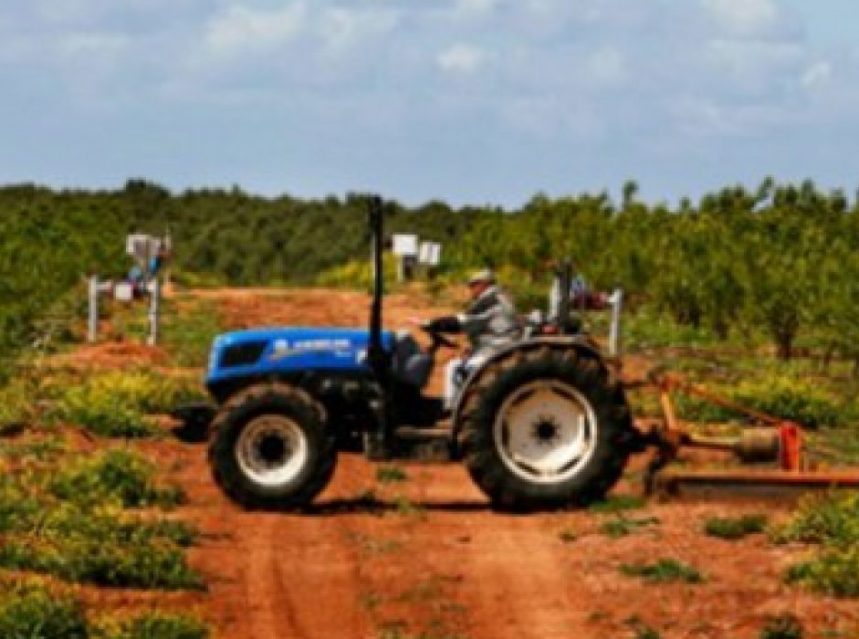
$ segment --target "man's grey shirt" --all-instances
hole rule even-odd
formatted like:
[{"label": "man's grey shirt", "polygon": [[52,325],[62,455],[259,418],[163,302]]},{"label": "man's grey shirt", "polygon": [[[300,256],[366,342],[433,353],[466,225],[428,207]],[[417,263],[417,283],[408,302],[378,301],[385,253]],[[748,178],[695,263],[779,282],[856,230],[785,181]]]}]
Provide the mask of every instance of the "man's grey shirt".
[{"label": "man's grey shirt", "polygon": [[469,305],[465,312],[457,316],[463,331],[467,336],[474,351],[500,346],[516,338],[520,330],[519,320],[512,302],[496,285],[487,289]]}]

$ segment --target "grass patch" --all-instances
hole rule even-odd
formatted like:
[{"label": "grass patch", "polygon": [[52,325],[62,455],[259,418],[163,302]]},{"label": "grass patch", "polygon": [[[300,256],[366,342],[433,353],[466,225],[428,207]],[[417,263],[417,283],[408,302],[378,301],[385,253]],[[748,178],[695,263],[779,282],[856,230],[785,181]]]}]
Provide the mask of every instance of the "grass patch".
[{"label": "grass patch", "polygon": [[113,371],[90,376],[81,383],[55,389],[56,396],[48,416],[52,421],[70,423],[81,426],[96,434],[108,437],[124,437],[129,438],[150,437],[161,432],[148,417],[149,414],[166,412],[177,405],[200,398],[202,394],[197,383],[189,378],[169,377],[145,371]]},{"label": "grass patch", "polygon": [[626,536],[635,532],[642,528],[660,523],[659,519],[655,517],[637,518],[627,518],[623,516],[603,522],[600,527],[602,534],[614,539],[620,538]]},{"label": "grass patch", "polygon": [[153,469],[136,456],[124,451],[108,451],[92,459],[74,460],[67,467],[56,461],[45,467],[25,465],[0,476],[0,530],[3,534],[3,543],[0,547],[0,566],[15,570],[24,570],[53,575],[64,580],[110,586],[175,589],[202,587],[202,580],[186,563],[184,549],[196,540],[196,531],[182,522],[131,515],[125,507],[175,503],[173,490],[159,488],[153,481]]},{"label": "grass patch", "polygon": [[859,495],[854,492],[846,492],[804,499],[791,520],[779,527],[771,530],[770,537],[776,543],[797,542],[819,544],[824,548],[816,556],[790,567],[785,576],[786,582],[804,585],[814,591],[839,597],[859,597]]},{"label": "grass patch", "polygon": [[646,506],[647,502],[643,497],[635,495],[628,495],[623,494],[619,495],[613,495],[604,500],[593,503],[588,508],[589,512],[603,514],[613,514],[642,508]]},{"label": "grass patch", "polygon": [[765,530],[767,523],[767,516],[760,514],[750,514],[734,518],[725,518],[715,517],[707,519],[704,526],[705,533],[710,536],[728,540],[737,540],[752,534],[760,533]]},{"label": "grass patch", "polygon": [[398,483],[404,482],[408,480],[408,475],[402,468],[396,465],[387,465],[376,468],[376,477],[377,481],[383,484]]},{"label": "grass patch", "polygon": [[[726,397],[739,405],[758,410],[781,418],[795,421],[809,428],[831,427],[850,420],[848,407],[841,406],[834,396],[819,383],[796,378],[787,373],[766,371],[761,377],[740,378],[729,385],[707,385],[715,392]],[[742,421],[743,417],[736,412],[692,397],[677,395],[676,402],[678,413],[684,419],[700,422]]]},{"label": "grass patch", "polygon": [[20,583],[7,586],[0,598],[0,637],[11,639],[85,639],[89,636],[87,624],[82,605],[73,597],[52,591],[41,585],[30,583]]},{"label": "grass patch", "polygon": [[51,482],[50,490],[58,498],[84,504],[92,504],[117,499],[123,506],[132,508],[154,506],[169,508],[177,505],[184,500],[184,493],[179,487],[162,487],[155,484],[155,466],[139,455],[120,449],[113,449],[100,453],[94,458],[84,459],[73,465],[60,471]]},{"label": "grass patch", "polygon": [[126,543],[118,542],[114,539],[103,540],[78,534],[63,539],[53,535],[22,539],[7,539],[0,551],[0,566],[10,569],[31,571],[55,576],[64,580],[101,586],[173,590],[186,589],[200,589],[204,586],[199,575],[188,567],[182,549],[161,539],[151,539],[149,531],[138,534],[135,530]]},{"label": "grass patch", "polygon": [[827,550],[811,560],[794,565],[789,568],[784,579],[789,583],[805,585],[813,591],[838,597],[851,598],[859,597],[859,545],[846,548],[838,548]]},{"label": "grass patch", "polygon": [[705,580],[700,572],[693,567],[682,563],[674,559],[663,558],[649,564],[642,563],[630,564],[623,564],[619,569],[624,575],[641,578],[650,583],[661,583],[682,582],[690,584],[700,584]]},{"label": "grass patch", "polygon": [[209,635],[209,631],[206,625],[194,617],[182,614],[171,614],[154,611],[123,621],[103,622],[99,628],[92,633],[93,639],[206,639]]},{"label": "grass patch", "polygon": [[802,499],[794,516],[785,524],[770,530],[770,539],[776,543],[798,542],[820,544],[842,547],[859,544],[859,492],[845,492],[821,496],[813,496]]},{"label": "grass patch", "polygon": [[162,332],[162,342],[170,353],[175,363],[180,366],[205,367],[212,343],[217,335],[224,331],[216,304],[207,300],[196,300],[194,301],[168,305]]}]

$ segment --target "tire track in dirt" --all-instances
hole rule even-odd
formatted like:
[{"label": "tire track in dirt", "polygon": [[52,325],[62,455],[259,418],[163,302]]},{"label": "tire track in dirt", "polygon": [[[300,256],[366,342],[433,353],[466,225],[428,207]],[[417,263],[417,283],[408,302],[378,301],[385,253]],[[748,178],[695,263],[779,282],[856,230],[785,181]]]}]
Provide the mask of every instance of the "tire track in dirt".
[{"label": "tire track in dirt", "polygon": [[469,605],[474,631],[474,639],[520,639],[524,637],[539,637],[543,639],[567,639],[571,637],[587,637],[582,618],[569,596],[573,585],[562,569],[563,559],[550,534],[546,532],[539,519],[523,520],[505,518],[490,529],[485,529],[472,540],[469,551],[463,554],[464,571],[475,576],[476,591],[471,592]]}]

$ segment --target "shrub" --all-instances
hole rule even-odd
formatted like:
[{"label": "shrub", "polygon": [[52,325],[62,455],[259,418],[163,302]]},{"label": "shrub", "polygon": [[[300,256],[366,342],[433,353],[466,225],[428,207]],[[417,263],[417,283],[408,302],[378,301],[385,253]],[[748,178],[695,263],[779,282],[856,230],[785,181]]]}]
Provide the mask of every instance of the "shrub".
[{"label": "shrub", "polygon": [[199,397],[201,392],[190,379],[164,376],[141,371],[112,371],[88,377],[82,384],[60,388],[50,416],[55,421],[70,422],[84,427],[100,435],[114,437],[145,437],[159,433],[158,429],[146,418],[146,414],[167,412],[178,404]]},{"label": "shrub", "polygon": [[854,492],[805,499],[801,503],[796,513],[791,520],[782,526],[771,531],[771,539],[778,544],[793,541],[822,544],[825,548],[821,554],[789,568],[785,576],[788,583],[801,583],[816,591],[840,597],[859,597],[859,496]]},{"label": "shrub", "polygon": [[54,575],[65,580],[88,583],[103,586],[168,589],[198,589],[202,587],[202,581],[199,575],[188,567],[181,550],[172,544],[161,541],[144,541],[133,537],[128,543],[107,543],[97,539],[77,536],[67,538],[16,539],[8,540],[0,549],[0,566],[11,569],[26,570]]},{"label": "shrub", "polygon": [[802,639],[803,635],[803,628],[799,619],[791,613],[783,613],[779,615],[770,617],[766,620],[765,624],[760,633],[760,639]]},{"label": "shrub", "polygon": [[[782,418],[795,421],[809,428],[813,428],[837,425],[841,421],[843,411],[831,396],[818,385],[784,375],[770,374],[758,379],[748,378],[724,389],[714,388],[716,392],[724,395],[737,404]],[[703,422],[720,422],[744,419],[740,413],[691,397],[677,396],[678,413],[685,419]]]},{"label": "shrub", "polygon": [[[166,314],[163,330],[163,343],[172,356],[174,362],[180,366],[193,366],[202,367],[206,365],[209,352],[213,341],[222,330],[221,320],[216,307],[213,303],[198,300],[180,307],[170,308]],[[198,387],[186,387],[186,402],[205,396],[202,389]]]},{"label": "shrub", "polygon": [[680,581],[691,584],[703,583],[704,579],[698,570],[675,560],[664,558],[650,564],[637,563],[633,564],[623,564],[620,569],[624,575],[639,577],[650,583],[664,583]]},{"label": "shrub", "polygon": [[88,635],[85,617],[80,603],[71,597],[51,592],[43,586],[30,584],[16,584],[0,597],[0,637],[11,639],[86,639]]},{"label": "shrub", "polygon": [[855,491],[828,495],[807,497],[801,501],[796,513],[786,524],[772,529],[770,533],[771,540],[778,544],[793,541],[841,546],[859,543],[859,495]]},{"label": "shrub", "polygon": [[108,622],[93,633],[96,639],[206,639],[210,634],[205,624],[194,618],[183,614],[170,614],[152,611],[129,620]]},{"label": "shrub", "polygon": [[845,548],[832,549],[811,560],[789,567],[785,578],[788,583],[801,583],[806,585],[814,591],[839,597],[859,597],[859,545]]},{"label": "shrub", "polygon": [[741,516],[737,518],[722,518],[716,517],[708,519],[705,523],[704,530],[707,535],[724,539],[733,540],[740,539],[748,535],[762,532],[766,528],[767,519],[765,515],[755,514]]},{"label": "shrub", "polygon": [[113,449],[102,453],[91,459],[86,459],[58,473],[51,483],[51,491],[56,497],[81,503],[90,504],[111,499],[118,499],[125,507],[141,507],[155,505],[166,507],[174,506],[183,500],[183,492],[178,488],[164,488],[156,486],[154,478],[156,470],[152,464],[137,454],[121,449]]}]

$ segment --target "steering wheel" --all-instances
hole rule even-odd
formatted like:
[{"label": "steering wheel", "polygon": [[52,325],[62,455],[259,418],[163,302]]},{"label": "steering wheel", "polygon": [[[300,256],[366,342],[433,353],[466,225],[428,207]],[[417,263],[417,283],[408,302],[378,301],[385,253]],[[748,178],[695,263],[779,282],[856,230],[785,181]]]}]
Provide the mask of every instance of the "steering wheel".
[{"label": "steering wheel", "polygon": [[441,347],[444,347],[453,349],[458,348],[457,344],[439,332],[431,329],[428,324],[423,324],[419,327],[430,337],[431,341],[430,349],[434,351]]}]

